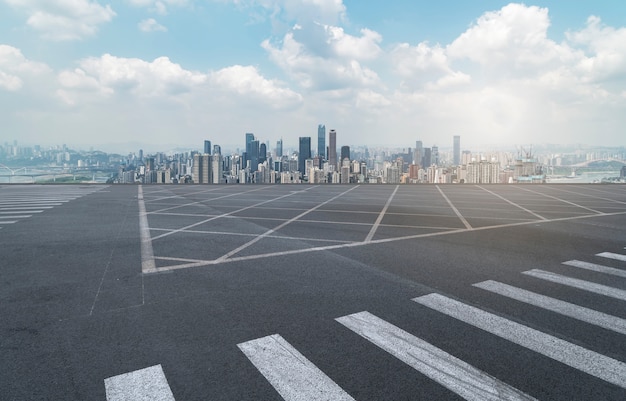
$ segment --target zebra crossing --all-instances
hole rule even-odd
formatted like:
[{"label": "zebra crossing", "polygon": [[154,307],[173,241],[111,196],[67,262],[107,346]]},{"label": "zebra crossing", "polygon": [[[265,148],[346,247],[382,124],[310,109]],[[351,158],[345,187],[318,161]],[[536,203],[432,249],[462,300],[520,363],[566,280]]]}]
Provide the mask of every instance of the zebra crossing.
[{"label": "zebra crossing", "polygon": [[32,185],[18,185],[16,186],[8,186],[0,188],[0,229],[16,223],[21,220],[30,218],[51,209],[81,197],[101,190],[105,186],[74,186],[56,185],[52,186]]},{"label": "zebra crossing", "polygon": [[[398,359],[428,378],[467,400],[535,400],[533,396],[510,385],[368,311],[363,311],[336,318],[335,321],[353,333]],[[497,314],[438,293],[431,293],[411,299],[415,303],[514,344],[626,390],[626,363]],[[271,335],[236,344],[240,350],[283,399],[288,401],[303,400],[354,400],[352,396],[287,341],[278,332]],[[626,319],[562,300],[493,280],[487,280],[471,285],[476,288],[566,317],[626,336]],[[108,401],[155,399],[171,401],[175,399],[161,366],[158,365],[106,379],[105,384]],[[532,269],[520,273],[546,283],[569,287],[626,302],[626,290],[539,269]],[[603,252],[594,256],[613,260],[613,267],[590,262],[573,260],[563,262],[564,266],[596,272],[620,279],[626,277],[626,265],[615,267],[626,261],[626,254]],[[419,309],[414,318],[419,319]]]}]

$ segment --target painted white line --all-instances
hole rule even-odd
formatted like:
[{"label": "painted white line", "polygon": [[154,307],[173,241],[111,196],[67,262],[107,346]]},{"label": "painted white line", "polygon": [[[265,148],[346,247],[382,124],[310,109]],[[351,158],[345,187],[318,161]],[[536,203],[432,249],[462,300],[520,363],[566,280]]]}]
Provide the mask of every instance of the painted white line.
[{"label": "painted white line", "polygon": [[602,295],[622,300],[626,300],[626,291],[616,288],[594,283],[588,281],[572,278],[558,274],[538,269],[531,269],[533,270],[522,272],[523,274],[560,284],[580,289]]},{"label": "painted white line", "polygon": [[286,401],[323,400],[355,400],[278,334],[268,336],[238,344],[239,348]]},{"label": "painted white line", "polygon": [[13,224],[17,222],[17,220],[13,220],[15,221],[0,221],[0,224]]},{"label": "painted white line", "polygon": [[423,374],[466,399],[479,401],[484,400],[536,400],[529,396],[492,376],[475,368],[467,363],[383,320],[368,312],[362,312],[334,319],[335,320]]},{"label": "painted white line", "polygon": [[462,221],[465,226],[468,230],[472,230],[472,226],[469,223],[461,214],[458,210],[453,204],[450,200],[441,189],[438,184],[436,187],[452,209],[460,220]]},{"label": "painted white line", "polygon": [[574,344],[496,315],[438,294],[433,293],[413,299],[417,303],[421,304],[478,328],[536,352],[569,366],[623,388],[626,388],[626,364],[622,362],[595,352]]},{"label": "painted white line", "polygon": [[599,211],[577,204],[569,201],[553,196],[545,194],[525,188],[521,186],[517,186],[517,188],[533,193],[549,198],[557,200],[571,205],[580,208],[599,214],[603,214],[604,213]]},{"label": "painted white line", "polygon": [[324,205],[329,203],[351,191],[359,187],[358,185],[357,185],[337,195],[294,217],[288,220],[274,228],[269,230],[250,241],[242,245],[227,253],[221,257],[216,260],[216,262],[220,262],[224,260],[229,258],[245,249],[277,231],[291,223],[312,212]]},{"label": "painted white line", "polygon": [[175,401],[174,397],[161,366],[161,364],[112,377],[104,380],[107,401]]},{"label": "painted white line", "polygon": [[626,319],[620,318],[567,302],[532,292],[505,284],[490,280],[479,283],[473,284],[473,286],[510,298],[554,312],[622,334],[626,334]]},{"label": "painted white line", "polygon": [[34,209],[38,209],[36,210],[43,209],[51,209],[54,207],[52,206],[25,206],[23,207],[0,207],[0,211],[19,210],[30,211],[28,210]]},{"label": "painted white line", "polygon": [[229,212],[209,218],[193,224],[162,234],[153,238],[153,240],[157,240],[170,235],[175,234],[208,222],[237,213],[250,209],[254,208],[260,205],[266,204],[272,202],[291,196],[300,192],[294,192],[287,194],[251,205],[246,207]]},{"label": "painted white line", "polygon": [[381,211],[378,216],[370,231],[364,241],[367,243],[371,241],[375,234],[384,217],[386,212],[399,188],[399,185],[397,185],[392,193]]},{"label": "painted white line", "polygon": [[499,198],[512,205],[521,209],[530,214],[542,220],[546,220],[548,219],[524,207],[505,198],[500,195],[489,190],[479,185],[477,185],[477,187]]},{"label": "painted white line", "polygon": [[622,261],[626,261],[626,255],[619,254],[608,252],[602,252],[604,253],[599,253],[595,255],[598,256],[611,259]]},{"label": "painted white line", "polygon": [[562,264],[589,270],[598,272],[617,276],[626,278],[626,270],[622,270],[602,265],[581,261],[576,260],[567,261],[562,263]]},{"label": "painted white line", "polygon": [[[17,210],[15,211],[0,211],[0,215],[12,215],[22,213],[25,211]],[[44,211],[42,210],[28,210],[27,213],[41,213]]]},{"label": "painted white line", "polygon": [[[262,187],[246,191],[235,193],[230,194],[214,198],[208,199],[203,200],[169,207],[150,212],[150,214],[155,213],[159,213],[165,211],[199,204],[206,205],[205,202],[208,202],[221,199],[227,198],[244,194],[257,191],[264,189],[263,185]],[[219,189],[214,189],[206,191],[198,192],[190,195],[195,195],[208,192],[216,191],[223,188],[217,188]]]},{"label": "painted white line", "polygon": [[147,273],[156,272],[156,264],[154,258],[152,239],[150,235],[149,225],[147,217],[145,205],[143,197],[143,190],[142,185],[138,185],[138,196],[139,218],[141,250],[142,266],[142,272]]},{"label": "painted white line", "polygon": [[28,218],[33,216],[31,215],[8,215],[6,216],[0,216],[0,219],[17,218]]}]

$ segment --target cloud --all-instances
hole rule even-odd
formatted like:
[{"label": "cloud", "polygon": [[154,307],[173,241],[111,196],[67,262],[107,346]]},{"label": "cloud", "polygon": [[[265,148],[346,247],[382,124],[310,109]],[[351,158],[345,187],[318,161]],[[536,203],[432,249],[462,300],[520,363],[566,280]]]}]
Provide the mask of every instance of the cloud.
[{"label": "cloud", "polygon": [[28,80],[34,77],[50,72],[50,68],[45,64],[29,60],[23,55],[20,49],[7,45],[0,44],[0,88],[14,92],[20,90],[24,84],[24,80]]},{"label": "cloud", "polygon": [[161,15],[168,15],[168,6],[184,7],[189,5],[191,3],[190,0],[127,0],[132,6],[146,8],[151,12]]},{"label": "cloud", "polygon": [[[303,88],[323,90],[339,89],[349,87],[369,87],[379,85],[380,80],[376,72],[361,63],[365,60],[369,60],[377,57],[382,53],[378,43],[381,39],[379,34],[369,30],[363,30],[361,36],[357,37],[346,34],[341,28],[314,24],[304,28],[299,26],[285,35],[281,42],[273,43],[268,39],[262,42],[261,46],[268,52],[270,59],[280,67]],[[302,42],[298,41],[296,36],[302,38]]]},{"label": "cloud", "polygon": [[159,31],[162,32],[166,32],[167,28],[164,26],[158,23],[155,19],[151,18],[140,21],[138,24],[138,28],[143,32],[155,32]]},{"label": "cloud", "polygon": [[215,0],[213,1],[231,2],[242,10],[249,11],[252,17],[257,20],[271,19],[276,22],[285,23],[291,27],[292,22],[308,22],[313,21],[324,24],[334,25],[346,19],[346,8],[342,0]]},{"label": "cloud", "polygon": [[96,34],[99,26],[110,21],[116,14],[109,5],[103,6],[96,1],[88,0],[4,0],[14,8],[23,11],[28,15],[27,24],[40,33],[43,38],[54,41],[62,41],[79,40]]}]

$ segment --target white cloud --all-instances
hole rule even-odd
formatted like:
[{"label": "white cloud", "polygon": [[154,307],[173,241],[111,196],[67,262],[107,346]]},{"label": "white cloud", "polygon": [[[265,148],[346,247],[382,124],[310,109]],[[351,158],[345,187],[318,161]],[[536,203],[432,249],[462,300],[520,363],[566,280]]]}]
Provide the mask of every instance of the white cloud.
[{"label": "white cloud", "polygon": [[[306,28],[301,28],[287,33],[281,43],[274,44],[267,40],[263,41],[261,45],[270,55],[270,59],[284,70],[304,88],[327,90],[351,87],[369,87],[379,85],[380,80],[376,72],[366,66],[362,65],[361,61],[377,57],[381,51],[377,44],[380,40],[380,35],[372,31],[364,30],[360,38],[345,34],[341,28],[317,25],[310,25]],[[302,38],[302,43],[296,39],[296,35]]]},{"label": "white cloud", "polygon": [[0,88],[10,91],[16,91],[21,89],[25,80],[50,72],[50,68],[45,64],[29,60],[24,56],[20,50],[12,46],[0,44]]},{"label": "white cloud", "polygon": [[139,7],[147,8],[151,12],[161,15],[168,15],[168,6],[184,7],[189,5],[191,2],[188,0],[127,0],[132,6]]},{"label": "white cloud", "polygon": [[140,21],[138,24],[138,27],[141,31],[146,32],[156,32],[158,31],[162,32],[166,32],[167,28],[164,26],[158,23],[155,19],[151,18]]},{"label": "white cloud", "polygon": [[5,0],[8,4],[17,9],[22,10],[28,15],[27,24],[35,30],[40,32],[43,38],[55,41],[63,41],[76,40],[95,35],[99,26],[110,21],[116,14],[109,5],[103,6],[96,1],[88,0]]}]

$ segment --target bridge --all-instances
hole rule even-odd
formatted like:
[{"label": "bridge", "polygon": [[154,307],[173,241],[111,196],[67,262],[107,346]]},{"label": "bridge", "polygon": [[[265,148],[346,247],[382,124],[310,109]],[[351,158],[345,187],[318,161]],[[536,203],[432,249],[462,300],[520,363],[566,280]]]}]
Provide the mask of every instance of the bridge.
[{"label": "bridge", "polygon": [[5,177],[8,177],[8,183],[25,183],[24,178],[30,178],[30,183],[36,183],[36,178],[49,177],[53,179],[70,176],[75,177],[80,174],[91,175],[98,173],[112,174],[118,172],[117,168],[88,166],[86,167],[74,167],[52,166],[28,166],[12,168],[0,163],[0,181],[4,181]]},{"label": "bridge", "polygon": [[604,162],[610,163],[611,162],[615,162],[624,165],[626,165],[626,160],[623,160],[615,158],[603,158],[599,159],[589,160],[575,164],[569,165],[569,167],[588,167],[595,163]]}]

